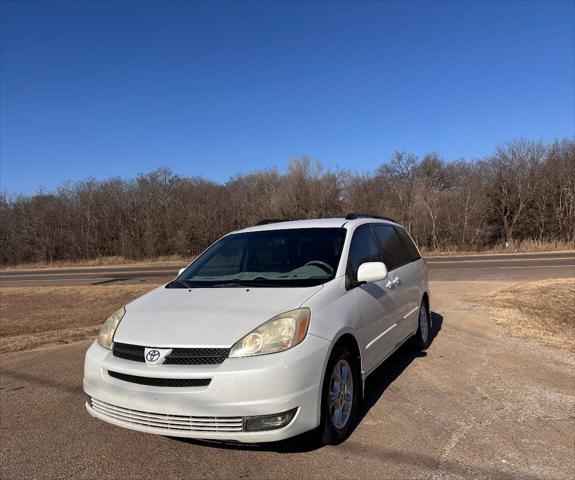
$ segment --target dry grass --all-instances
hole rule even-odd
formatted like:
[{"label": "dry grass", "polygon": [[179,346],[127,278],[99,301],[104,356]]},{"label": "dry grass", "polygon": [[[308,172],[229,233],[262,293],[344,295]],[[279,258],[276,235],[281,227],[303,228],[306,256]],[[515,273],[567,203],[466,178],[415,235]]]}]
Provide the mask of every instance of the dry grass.
[{"label": "dry grass", "polygon": [[504,244],[498,244],[490,248],[477,250],[458,250],[457,248],[449,249],[432,250],[424,248],[420,249],[424,256],[458,255],[491,254],[520,253],[553,252],[566,251],[571,251],[575,250],[575,243],[571,242],[527,240],[526,241],[516,242],[506,247]]},{"label": "dry grass", "polygon": [[509,332],[515,336],[533,338],[547,344],[568,349],[575,352],[575,278],[556,279],[522,283],[502,290],[491,296],[482,298],[484,304],[494,311],[497,323],[509,327]]},{"label": "dry grass", "polygon": [[95,336],[104,320],[112,313],[126,303],[152,289],[155,285],[81,286],[23,287],[10,287],[0,289],[0,353],[29,349],[49,343],[74,341]]},{"label": "dry grass", "polygon": [[53,268],[88,267],[113,266],[119,266],[128,265],[132,266],[141,265],[165,265],[184,266],[190,263],[193,257],[185,257],[175,255],[171,256],[163,256],[154,258],[134,260],[119,256],[98,257],[98,258],[86,260],[24,263],[15,265],[10,265],[2,266],[1,270],[5,271],[31,269]]}]

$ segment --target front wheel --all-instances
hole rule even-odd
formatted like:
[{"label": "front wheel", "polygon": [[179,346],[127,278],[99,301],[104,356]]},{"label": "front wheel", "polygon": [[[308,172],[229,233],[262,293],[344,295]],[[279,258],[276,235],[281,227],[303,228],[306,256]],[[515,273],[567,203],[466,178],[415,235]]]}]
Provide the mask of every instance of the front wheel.
[{"label": "front wheel", "polygon": [[430,344],[431,340],[431,336],[432,322],[430,313],[424,300],[420,307],[419,312],[418,323],[418,327],[417,331],[412,339],[412,344],[416,349],[424,350],[428,348]]},{"label": "front wheel", "polygon": [[345,440],[351,432],[357,415],[359,384],[357,361],[348,347],[343,345],[335,347],[328,363],[324,380],[322,395],[322,410],[321,439],[324,444],[338,444]]}]

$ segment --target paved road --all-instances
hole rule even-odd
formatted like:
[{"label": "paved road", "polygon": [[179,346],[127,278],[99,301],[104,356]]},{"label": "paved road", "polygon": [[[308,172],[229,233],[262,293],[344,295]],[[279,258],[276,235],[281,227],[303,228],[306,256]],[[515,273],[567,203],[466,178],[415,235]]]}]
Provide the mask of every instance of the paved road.
[{"label": "paved road", "polygon": [[574,446],[575,442],[575,358],[568,352],[509,337],[483,310],[462,300],[472,293],[488,293],[506,285],[500,282],[442,282],[431,282],[436,337],[426,354],[402,348],[369,378],[361,421],[349,439],[340,446],[316,448],[303,436],[290,442],[262,447],[214,445],[144,434],[110,426],[91,417],[84,410],[85,397],[81,389],[83,355],[89,342],[83,342],[1,356],[0,396],[0,478],[6,480],[25,478],[96,479],[175,479],[179,478],[282,479],[400,479],[407,478],[438,479],[485,478],[510,479],[571,479],[575,469]]},{"label": "paved road", "polygon": [[[427,258],[431,280],[495,280],[533,278],[550,278],[560,276],[575,276],[575,252],[550,253],[435,257]],[[167,281],[177,273],[178,267],[157,265],[139,265],[132,266],[46,269],[9,271],[0,271],[0,286],[63,285],[96,285],[116,283],[157,283]]]},{"label": "paved road", "polygon": [[456,256],[448,257],[432,257],[428,259],[429,271],[431,280],[452,281],[475,280],[500,280],[504,281],[568,277],[575,276],[575,251],[571,252],[499,255]]}]

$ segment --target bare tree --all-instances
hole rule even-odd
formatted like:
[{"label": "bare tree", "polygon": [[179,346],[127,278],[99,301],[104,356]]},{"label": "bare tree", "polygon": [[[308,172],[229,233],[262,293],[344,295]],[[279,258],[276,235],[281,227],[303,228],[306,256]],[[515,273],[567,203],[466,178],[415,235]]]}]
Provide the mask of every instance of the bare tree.
[{"label": "bare tree", "polygon": [[115,255],[137,258],[176,254],[191,256],[198,253],[226,232],[252,225],[262,218],[302,218],[339,216],[351,211],[392,216],[405,225],[419,244],[430,249],[447,248],[480,249],[497,243],[524,240],[575,242],[575,139],[566,139],[548,144],[517,140],[498,147],[492,155],[482,160],[447,162],[436,153],[421,157],[398,151],[374,172],[332,171],[306,157],[293,160],[285,173],[269,170],[234,176],[222,185],[199,177],[180,177],[164,167],[128,180],[113,178],[103,181],[92,179],[63,185],[54,192],[39,192],[32,196],[0,194],[0,263],[5,264],[39,261],[84,259]]},{"label": "bare tree", "polygon": [[513,243],[515,230],[519,222],[525,217],[527,209],[534,200],[534,189],[538,168],[545,155],[545,148],[544,144],[522,140],[518,140],[497,148],[495,154],[487,160],[491,183],[490,195],[493,202],[494,211],[500,220],[504,242]]}]

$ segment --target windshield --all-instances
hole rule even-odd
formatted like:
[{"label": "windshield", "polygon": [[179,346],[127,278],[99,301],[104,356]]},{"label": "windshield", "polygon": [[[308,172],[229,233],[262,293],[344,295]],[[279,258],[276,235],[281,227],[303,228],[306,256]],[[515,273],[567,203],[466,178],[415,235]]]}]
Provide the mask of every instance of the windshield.
[{"label": "windshield", "polygon": [[342,228],[307,228],[301,229],[270,230],[255,232],[231,234],[221,239],[213,245],[197,259],[168,286],[169,288],[255,286],[269,287],[280,286],[309,286],[318,285],[334,278],[341,253],[346,231]]}]

